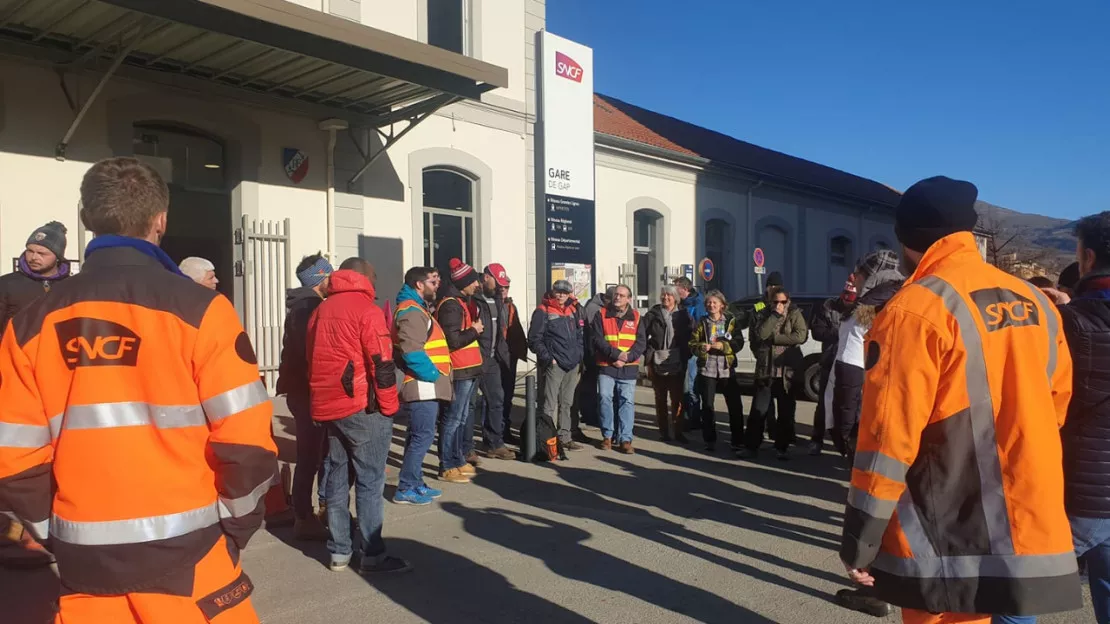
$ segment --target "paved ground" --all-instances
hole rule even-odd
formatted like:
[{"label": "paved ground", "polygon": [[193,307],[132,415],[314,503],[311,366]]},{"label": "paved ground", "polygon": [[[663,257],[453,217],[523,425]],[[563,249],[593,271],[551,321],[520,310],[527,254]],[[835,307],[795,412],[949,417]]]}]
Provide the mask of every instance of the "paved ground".
[{"label": "paved ground", "polygon": [[[770,454],[758,463],[740,463],[722,451],[710,456],[699,443],[688,448],[660,443],[648,416],[648,394],[640,391],[636,456],[590,449],[572,453],[570,461],[543,465],[486,460],[472,485],[435,484],[433,454],[428,459],[429,484],[446,490],[439,504],[423,507],[387,505],[385,533],[391,552],[411,560],[418,568],[411,574],[370,583],[351,570],[335,574],[323,567],[328,555],[323,545],[293,542],[289,529],[259,532],[245,555],[245,565],[257,587],[253,600],[264,622],[278,624],[410,623],[654,623],[863,622],[879,620],[838,608],[829,598],[846,584],[836,554],[847,475],[836,456],[808,457],[799,449],[791,462],[778,462]],[[40,622],[49,609],[54,576],[47,573],[0,573],[0,609],[5,623]],[[1088,610],[1041,619],[1046,624],[1092,622]],[[292,457],[292,421],[279,416],[283,457]],[[397,427],[392,464],[399,465],[402,428]],[[809,423],[813,406],[801,404],[798,420]]]}]

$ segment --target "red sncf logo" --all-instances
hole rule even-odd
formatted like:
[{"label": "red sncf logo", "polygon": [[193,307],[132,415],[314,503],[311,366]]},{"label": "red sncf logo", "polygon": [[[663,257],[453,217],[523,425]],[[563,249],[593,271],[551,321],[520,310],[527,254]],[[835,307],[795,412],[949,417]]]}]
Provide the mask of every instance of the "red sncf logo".
[{"label": "red sncf logo", "polygon": [[556,51],[555,65],[556,69],[556,75],[581,83],[583,76],[583,69],[579,64],[564,53]]}]

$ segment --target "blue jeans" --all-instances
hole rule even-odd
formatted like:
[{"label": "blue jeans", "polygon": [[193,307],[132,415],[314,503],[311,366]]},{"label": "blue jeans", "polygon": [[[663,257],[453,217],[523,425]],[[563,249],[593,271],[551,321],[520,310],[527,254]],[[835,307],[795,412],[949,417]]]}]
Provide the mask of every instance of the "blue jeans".
[{"label": "blue jeans", "polygon": [[686,418],[687,422],[700,424],[700,398],[698,393],[696,380],[698,374],[697,357],[693,356],[688,361],[684,386],[684,402]]},{"label": "blue jeans", "polygon": [[[631,442],[633,437],[634,417],[635,412],[634,403],[635,379],[618,379],[603,373],[599,375],[598,386],[600,401],[600,426],[603,438],[613,439],[614,443]],[[617,430],[614,432],[614,395],[618,403],[616,409],[618,419]]]},{"label": "blue jeans", "polygon": [[992,615],[991,624],[1036,624],[1036,616],[1024,616],[1002,615]]},{"label": "blue jeans", "polygon": [[296,459],[292,487],[292,502],[296,518],[306,518],[313,513],[311,497],[314,477],[317,484],[319,502],[326,503],[327,462],[323,460],[327,452],[327,437],[325,428],[312,420],[310,412],[310,401],[308,396],[296,395],[287,395],[287,406],[294,417],[296,429]]},{"label": "blue jeans", "polygon": [[467,429],[472,399],[477,387],[477,379],[468,379],[453,381],[454,399],[445,411],[443,427],[440,437],[439,452],[441,470],[445,471],[463,466],[466,462],[466,440],[469,436],[472,446],[473,428]]},{"label": "blue jeans", "polygon": [[326,543],[334,561],[349,559],[353,551],[350,529],[348,463],[354,464],[356,512],[364,557],[376,557],[385,553],[385,546],[382,536],[385,471],[393,430],[393,419],[378,413],[359,412],[348,417],[326,423],[329,435],[329,462],[327,512],[331,540]]},{"label": "blue jeans", "polygon": [[398,491],[403,492],[413,490],[423,484],[423,461],[435,438],[435,432],[439,409],[439,402],[434,400],[404,403],[400,409],[407,415],[409,421],[403,460],[399,478]]},{"label": "blue jeans", "polygon": [[1069,516],[1072,529],[1075,554],[1086,562],[1095,618],[1098,624],[1110,624],[1110,518],[1085,518]]}]

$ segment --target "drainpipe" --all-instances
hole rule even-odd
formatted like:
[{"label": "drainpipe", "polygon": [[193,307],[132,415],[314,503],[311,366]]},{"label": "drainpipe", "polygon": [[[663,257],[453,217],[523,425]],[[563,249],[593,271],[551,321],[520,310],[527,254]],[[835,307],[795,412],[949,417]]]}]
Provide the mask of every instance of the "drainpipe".
[{"label": "drainpipe", "polygon": [[[748,253],[754,253],[755,245],[753,227],[752,204],[752,195],[753,191],[761,187],[765,182],[761,179],[753,185],[748,185],[746,201],[747,211],[747,240],[749,247]],[[744,292],[747,292],[746,287]]]},{"label": "drainpipe", "polygon": [[336,143],[336,132],[348,129],[348,124],[345,120],[332,118],[320,122],[318,126],[320,130],[328,132],[328,142],[326,158],[326,203],[326,235],[327,245],[326,249],[329,260],[334,264],[335,260],[334,237],[335,191],[335,173],[334,154]]}]

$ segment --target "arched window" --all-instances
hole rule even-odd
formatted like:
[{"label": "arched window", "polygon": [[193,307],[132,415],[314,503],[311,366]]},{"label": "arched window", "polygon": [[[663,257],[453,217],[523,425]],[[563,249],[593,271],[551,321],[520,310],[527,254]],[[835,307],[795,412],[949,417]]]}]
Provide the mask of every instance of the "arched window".
[{"label": "arched window", "polygon": [[637,270],[636,307],[641,308],[650,307],[658,298],[659,276],[662,272],[658,254],[660,229],[662,214],[650,209],[638,209],[633,214],[633,249],[634,263]]},{"label": "arched window", "polygon": [[437,267],[445,277],[449,275],[449,260],[456,257],[470,264],[474,264],[476,184],[475,180],[465,173],[452,169],[437,167],[430,167],[423,170],[423,228],[424,265]]},{"label": "arched window", "polygon": [[835,236],[830,240],[829,247],[829,258],[830,266],[836,267],[847,268],[854,261],[852,245],[852,240],[845,236]]},{"label": "arched window", "polygon": [[427,43],[440,48],[467,55],[471,53],[470,19],[471,7],[471,0],[425,0],[427,8]]},{"label": "arched window", "polygon": [[718,289],[724,291],[728,297],[726,287],[727,282],[726,276],[730,266],[730,253],[731,228],[728,222],[721,219],[711,219],[705,223],[705,255],[714,263],[714,278],[706,283],[706,290]]}]

